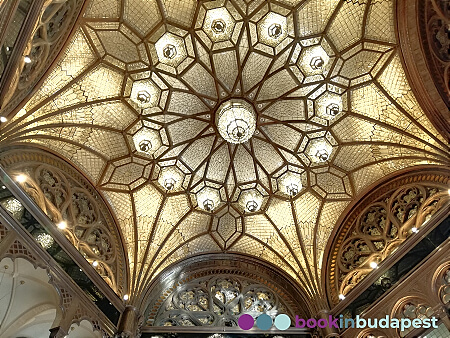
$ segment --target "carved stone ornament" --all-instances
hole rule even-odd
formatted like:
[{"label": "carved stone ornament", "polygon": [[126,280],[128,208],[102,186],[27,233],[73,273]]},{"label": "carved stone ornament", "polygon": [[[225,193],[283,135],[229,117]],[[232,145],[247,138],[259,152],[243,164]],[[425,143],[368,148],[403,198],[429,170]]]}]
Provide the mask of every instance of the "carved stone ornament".
[{"label": "carved stone ornament", "polygon": [[155,321],[155,326],[220,326],[235,327],[241,314],[247,313],[255,317],[265,313],[274,317],[278,313],[286,313],[287,308],[275,293],[267,287],[256,282],[242,277],[222,275],[224,276],[209,276],[197,279],[178,287],[165,301],[161,306]]},{"label": "carved stone ornament", "polygon": [[344,227],[335,237],[337,240],[332,252],[329,282],[330,283],[333,302],[337,303],[339,294],[346,295],[377,266],[401,246],[404,241],[420,229],[433,215],[438,210],[450,200],[448,192],[448,174],[429,175],[425,174],[414,177],[408,176],[403,179],[399,179],[379,188],[369,195],[346,219]]},{"label": "carved stone ornament", "polygon": [[420,21],[422,26],[421,29],[422,37],[424,40],[425,47],[430,57],[427,59],[429,68],[431,69],[436,86],[442,96],[448,107],[450,107],[450,55],[449,51],[450,47],[450,2],[447,0],[429,0],[425,1],[419,1],[421,8],[420,14],[423,16]]},{"label": "carved stone ornament", "polygon": [[28,95],[29,91],[41,78],[51,65],[66,42],[66,39],[77,20],[86,0],[46,0],[42,8],[39,21],[36,24],[32,38],[28,43],[23,54],[31,58],[29,63],[22,61],[19,66],[19,71],[13,80],[7,95],[9,103],[4,108],[8,111],[15,108],[24,97]]},{"label": "carved stone ornament", "polygon": [[26,176],[26,181],[20,184],[24,190],[48,216],[56,224],[64,223],[65,227],[59,229],[114,290],[120,294],[125,284],[125,255],[121,244],[119,231],[116,227],[113,219],[104,203],[89,183],[66,164],[50,156],[45,156],[40,152],[41,158],[36,161],[32,159],[37,154],[22,152],[21,156],[12,158],[4,155],[0,162],[6,169],[12,177],[22,174]]}]

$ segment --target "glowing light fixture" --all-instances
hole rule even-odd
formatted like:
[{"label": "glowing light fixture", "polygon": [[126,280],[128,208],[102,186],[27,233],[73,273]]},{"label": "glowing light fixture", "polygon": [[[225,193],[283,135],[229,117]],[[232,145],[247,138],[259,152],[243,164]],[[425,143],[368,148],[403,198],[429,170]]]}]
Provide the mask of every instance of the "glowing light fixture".
[{"label": "glowing light fixture", "polygon": [[226,23],[221,19],[217,19],[213,21],[211,25],[211,29],[216,33],[219,34],[224,32],[226,28]]},{"label": "glowing light fixture", "polygon": [[340,294],[339,297],[340,300],[344,300],[345,298],[346,297],[342,294]]},{"label": "glowing light fixture", "polygon": [[53,245],[54,241],[52,237],[48,234],[44,233],[40,233],[36,238],[37,242],[45,249],[47,249],[51,247]]},{"label": "glowing light fixture", "polygon": [[16,176],[16,181],[20,183],[24,183],[26,180],[26,176],[22,174]]},{"label": "glowing light fixture", "polygon": [[24,62],[28,64],[32,62],[31,58],[29,56],[25,56],[24,58]]},{"label": "glowing light fixture", "polygon": [[216,113],[216,124],[220,134],[227,142],[238,144],[248,141],[253,135],[256,129],[256,115],[251,105],[241,100],[237,100],[233,101],[229,101],[221,105]]},{"label": "glowing light fixture", "polygon": [[164,185],[166,189],[167,190],[169,191],[173,189],[175,185],[176,182],[175,179],[171,178],[168,178],[164,180]]},{"label": "glowing light fixture", "polygon": [[342,98],[340,95],[327,91],[319,97],[316,101],[316,114],[320,117],[328,120],[332,120],[334,118],[342,111],[343,107]]},{"label": "glowing light fixture", "polygon": [[410,230],[414,233],[417,233],[419,231],[417,227],[414,227]]},{"label": "glowing light fixture", "polygon": [[328,161],[331,155],[332,151],[332,147],[328,142],[326,139],[322,138],[323,139],[315,139],[311,140],[311,142],[309,150],[309,156],[312,161],[316,163],[320,163]]},{"label": "glowing light fixture", "polygon": [[139,80],[134,82],[132,88],[130,98],[135,102],[142,108],[148,108],[156,106],[158,102],[160,96],[161,90],[149,79],[144,80]]},{"label": "glowing light fixture", "polygon": [[0,117],[0,122],[4,123],[7,122],[7,118],[3,116]]},{"label": "glowing light fixture", "polygon": [[13,197],[9,197],[1,201],[0,204],[10,213],[17,219],[21,219],[23,215],[24,211],[24,208],[20,201]]},{"label": "glowing light fixture", "polygon": [[220,197],[219,192],[215,189],[208,187],[204,187],[203,189],[198,192],[196,196],[198,205],[200,208],[206,211],[211,212],[219,205],[220,201]]},{"label": "glowing light fixture", "polygon": [[202,27],[204,31],[213,42],[219,42],[227,40],[231,37],[233,30],[235,26],[235,22],[233,18],[229,12],[225,7],[221,7],[208,10],[205,16],[203,27]]},{"label": "glowing light fixture", "polygon": [[92,264],[94,267],[98,267],[98,261],[93,261]]},{"label": "glowing light fixture", "polygon": [[168,166],[170,167],[166,167],[162,168],[158,179],[158,182],[165,190],[170,191],[176,190],[180,188],[184,180],[185,175],[176,166]]},{"label": "glowing light fixture", "polygon": [[183,38],[167,31],[155,44],[155,46],[158,58],[161,63],[169,65],[175,67],[179,65],[187,56],[185,44]]},{"label": "glowing light fixture", "polygon": [[245,210],[249,212],[255,212],[259,211],[262,205],[263,199],[262,195],[255,189],[251,189],[249,190],[243,191],[240,197],[240,203]]},{"label": "glowing light fixture", "polygon": [[378,266],[378,264],[376,262],[372,261],[373,262],[369,262],[371,263],[369,264],[372,269],[376,269]]},{"label": "glowing light fixture", "polygon": [[298,64],[303,73],[307,76],[311,76],[315,75],[322,74],[326,68],[330,60],[329,56],[326,52],[321,45],[314,45],[316,46],[307,47],[302,50],[301,54],[298,61]]},{"label": "glowing light fixture", "polygon": [[66,229],[67,225],[67,222],[63,221],[59,222],[59,224],[58,222],[57,227],[62,230],[65,229]]},{"label": "glowing light fixture", "polygon": [[168,59],[172,59],[177,55],[177,51],[175,46],[171,44],[167,44],[163,49],[163,55]]},{"label": "glowing light fixture", "polygon": [[288,196],[293,197],[297,195],[300,191],[302,188],[301,176],[299,173],[291,171],[286,171],[282,176],[278,178],[278,183],[283,193],[287,194]]},{"label": "glowing light fixture", "polygon": [[129,299],[128,293],[127,295],[126,293],[123,297],[123,300],[126,301]]},{"label": "glowing light fixture", "polygon": [[269,46],[274,47],[278,45],[288,36],[287,18],[279,14],[273,12],[269,12],[258,24],[258,37],[261,42]]},{"label": "glowing light fixture", "polygon": [[133,136],[133,140],[135,147],[137,151],[149,155],[153,154],[161,146],[161,142],[159,136],[156,131],[148,128],[142,128]]},{"label": "glowing light fixture", "polygon": [[276,39],[282,35],[283,31],[282,27],[281,25],[277,23],[273,23],[268,29],[268,32],[269,36],[275,39]]}]

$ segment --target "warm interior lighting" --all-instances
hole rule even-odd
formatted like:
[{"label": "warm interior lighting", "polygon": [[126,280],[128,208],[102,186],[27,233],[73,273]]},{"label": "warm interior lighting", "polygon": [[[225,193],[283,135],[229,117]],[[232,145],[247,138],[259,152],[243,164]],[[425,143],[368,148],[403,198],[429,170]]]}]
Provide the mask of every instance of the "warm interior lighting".
[{"label": "warm interior lighting", "polygon": [[343,105],[341,96],[335,93],[330,92],[326,92],[317,99],[316,104],[316,114],[320,117],[325,119],[330,120],[336,117],[342,110]]},{"label": "warm interior lighting", "polygon": [[167,166],[169,167],[164,167],[162,168],[158,179],[158,183],[165,189],[168,191],[176,190],[180,188],[181,187],[184,180],[185,175],[184,174],[178,167],[174,166]]},{"label": "warm interior lighting", "polygon": [[212,30],[217,33],[222,33],[224,32],[226,27],[226,23],[221,19],[216,19],[218,20],[214,20],[211,25]]},{"label": "warm interior lighting", "polygon": [[203,209],[207,211],[211,211],[213,210],[215,206],[213,201],[211,199],[207,199],[203,201]]},{"label": "warm interior lighting", "polygon": [[148,108],[156,106],[158,102],[160,95],[160,89],[149,79],[145,80],[140,80],[133,83],[131,94],[130,96],[131,100],[138,104],[142,108]]},{"label": "warm interior lighting", "polygon": [[378,266],[378,264],[377,263],[372,261],[371,263],[370,261],[370,266],[372,269],[376,269]]},{"label": "warm interior lighting", "polygon": [[312,161],[318,163],[322,163],[328,161],[331,155],[332,150],[332,146],[325,140],[327,139],[316,139],[311,141],[311,144],[309,154]]},{"label": "warm interior lighting", "polygon": [[298,63],[302,71],[306,76],[310,76],[322,74],[326,68],[330,60],[330,58],[326,52],[320,44],[315,46],[307,47],[302,50]]},{"label": "warm interior lighting", "polygon": [[185,44],[183,38],[180,37],[169,32],[166,32],[155,44],[155,46],[159,61],[162,63],[175,67],[179,65],[187,56]]},{"label": "warm interior lighting", "polygon": [[163,54],[166,58],[171,59],[172,59],[177,55],[177,51],[175,46],[171,44],[167,44],[163,49]]},{"label": "warm interior lighting", "polygon": [[346,297],[342,294],[340,294],[339,297],[340,300],[344,300],[345,298]]},{"label": "warm interior lighting", "polygon": [[37,242],[45,249],[47,249],[51,247],[53,245],[54,241],[52,237],[48,234],[42,233],[36,237]]},{"label": "warm interior lighting", "polygon": [[24,58],[24,62],[29,64],[29,62],[30,64],[32,60],[31,59],[29,56],[25,56]]},{"label": "warm interior lighting", "polygon": [[277,38],[283,33],[283,30],[281,25],[277,23],[273,23],[268,29],[268,32],[269,36],[276,39]]},{"label": "warm interior lighting", "polygon": [[340,110],[339,106],[335,103],[330,103],[326,108],[327,114],[333,117],[339,114]]},{"label": "warm interior lighting", "polygon": [[258,35],[261,42],[269,46],[274,47],[278,45],[286,38],[288,34],[287,27],[287,18],[279,14],[273,12],[269,12],[258,24]]},{"label": "warm interior lighting", "polygon": [[239,199],[239,201],[241,205],[246,211],[251,212],[255,212],[259,211],[262,205],[263,199],[263,198],[259,191],[255,189],[251,189],[249,190],[243,191]]},{"label": "warm interior lighting", "polygon": [[62,230],[65,229],[66,229],[67,225],[67,222],[63,221],[59,222],[59,224],[58,222],[57,227]]},{"label": "warm interior lighting", "polygon": [[410,230],[414,233],[417,233],[418,232],[418,228],[416,227],[414,227]]},{"label": "warm interior lighting", "polygon": [[175,186],[176,180],[173,178],[170,177],[164,180],[164,186],[168,191],[173,190],[173,189]]},{"label": "warm interior lighting", "polygon": [[246,207],[247,211],[252,212],[256,212],[259,208],[259,207],[258,203],[254,200],[251,200],[246,203]]},{"label": "warm interior lighting", "polygon": [[290,183],[290,184],[286,186],[286,190],[288,194],[288,195],[292,197],[298,194],[299,190],[299,186],[298,185],[294,183]]},{"label": "warm interior lighting", "polygon": [[3,116],[0,117],[0,122],[4,123],[7,122],[7,118]]},{"label": "warm interior lighting", "polygon": [[123,300],[126,301],[129,299],[128,293],[127,295],[126,293],[123,297]]},{"label": "warm interior lighting", "polygon": [[202,209],[209,212],[213,211],[219,204],[220,202],[220,197],[219,192],[215,189],[209,187],[205,187],[200,191],[196,195],[198,206]]},{"label": "warm interior lighting", "polygon": [[156,131],[147,128],[143,128],[137,132],[133,137],[134,144],[137,151],[150,155],[154,153],[161,145],[159,137]]},{"label": "warm interior lighting", "polygon": [[152,145],[150,140],[145,139],[139,142],[139,148],[142,152],[146,152],[147,153],[151,151]]},{"label": "warm interior lighting", "polygon": [[20,183],[24,183],[26,180],[26,176],[22,174],[16,176],[16,181]]},{"label": "warm interior lighting", "polygon": [[238,144],[246,142],[252,137],[256,129],[256,116],[251,105],[243,101],[229,101],[220,106],[216,114],[216,124],[220,134],[227,142]]},{"label": "warm interior lighting", "polygon": [[98,262],[97,261],[93,261],[92,264],[95,268],[96,267],[98,266]]},{"label": "warm interior lighting", "polygon": [[205,16],[203,27],[204,31],[212,41],[216,42],[220,42],[229,39],[232,34],[235,25],[235,21],[229,12],[225,7],[221,7],[208,10]]}]

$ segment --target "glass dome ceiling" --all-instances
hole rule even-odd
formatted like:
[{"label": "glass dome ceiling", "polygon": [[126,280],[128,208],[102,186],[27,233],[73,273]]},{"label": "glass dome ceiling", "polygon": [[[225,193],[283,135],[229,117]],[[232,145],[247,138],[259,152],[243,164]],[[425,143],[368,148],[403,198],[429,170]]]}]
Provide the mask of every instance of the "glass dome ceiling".
[{"label": "glass dome ceiling", "polygon": [[[2,127],[0,138],[3,145],[24,144],[44,147],[71,161],[93,182],[110,204],[119,223],[128,252],[133,291],[140,292],[167,266],[195,254],[224,251],[245,253],[273,263],[291,275],[311,298],[321,293],[321,270],[324,250],[337,219],[352,199],[377,180],[397,170],[420,164],[442,164],[448,161],[446,145],[419,106],[406,79],[396,38],[394,0],[285,0],[273,1],[251,0],[196,1],[192,0],[93,0],[59,60],[37,91],[19,112]],[[244,143],[231,143],[223,138],[216,124],[216,109],[231,99],[245,100],[254,109],[255,131]],[[213,208],[205,207],[204,200],[213,200]],[[249,201],[256,201],[257,208],[249,207]]]}]

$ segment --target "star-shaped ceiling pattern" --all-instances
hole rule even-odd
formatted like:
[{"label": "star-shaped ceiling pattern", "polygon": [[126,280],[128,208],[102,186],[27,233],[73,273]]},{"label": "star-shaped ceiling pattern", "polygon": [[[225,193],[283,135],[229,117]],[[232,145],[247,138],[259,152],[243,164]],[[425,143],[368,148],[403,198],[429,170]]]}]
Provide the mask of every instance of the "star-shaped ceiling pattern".
[{"label": "star-shaped ceiling pattern", "polygon": [[[3,144],[32,144],[50,149],[71,161],[92,180],[112,206],[125,239],[132,277],[130,291],[142,292],[156,275],[169,265],[194,254],[225,251],[249,254],[271,262],[290,274],[311,298],[321,294],[321,272],[324,249],[338,217],[351,200],[375,181],[396,170],[424,163],[442,164],[448,161],[446,144],[433,127],[419,106],[406,80],[395,33],[395,0],[204,1],[182,0],[93,0],[68,47],[43,84],[23,108],[3,129],[0,138]],[[256,126],[249,140],[242,143],[225,141],[218,129],[217,116],[220,108],[235,100],[249,111]]]}]

